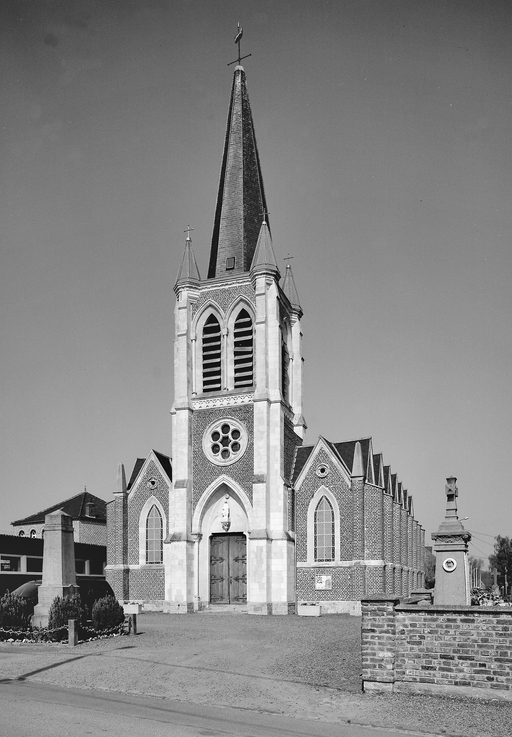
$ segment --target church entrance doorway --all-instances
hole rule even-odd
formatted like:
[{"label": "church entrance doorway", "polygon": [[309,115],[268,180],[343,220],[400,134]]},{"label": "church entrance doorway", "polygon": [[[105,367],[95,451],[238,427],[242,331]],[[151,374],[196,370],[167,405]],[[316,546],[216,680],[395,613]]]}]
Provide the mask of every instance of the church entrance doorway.
[{"label": "church entrance doorway", "polygon": [[247,602],[247,561],[246,538],[243,534],[233,533],[229,534],[213,534],[210,539],[210,604],[242,604]]}]

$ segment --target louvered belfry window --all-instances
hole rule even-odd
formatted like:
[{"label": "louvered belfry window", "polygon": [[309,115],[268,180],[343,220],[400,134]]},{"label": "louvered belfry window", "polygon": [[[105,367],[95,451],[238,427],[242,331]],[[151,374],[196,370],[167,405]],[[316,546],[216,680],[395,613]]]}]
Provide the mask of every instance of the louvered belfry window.
[{"label": "louvered belfry window", "polygon": [[213,314],[208,317],[203,327],[202,344],[202,368],[203,392],[207,392],[220,391],[221,387],[221,331],[219,322]]},{"label": "louvered belfry window", "polygon": [[332,507],[327,498],[323,496],[316,507],[314,519],[314,553],[316,562],[325,562],[334,560],[335,546],[334,514]]},{"label": "louvered belfry window", "polygon": [[151,508],[146,520],[146,564],[159,564],[163,562],[163,541],[162,518],[157,507],[154,504]]},{"label": "louvered belfry window", "polygon": [[234,326],[234,384],[235,388],[251,386],[254,380],[254,348],[253,325],[251,317],[245,309],[242,309],[237,316]]}]

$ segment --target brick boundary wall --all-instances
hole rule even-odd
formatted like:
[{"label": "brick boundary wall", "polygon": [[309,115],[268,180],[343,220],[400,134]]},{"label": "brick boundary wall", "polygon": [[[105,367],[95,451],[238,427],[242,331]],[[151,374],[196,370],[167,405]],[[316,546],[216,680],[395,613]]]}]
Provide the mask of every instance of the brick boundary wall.
[{"label": "brick boundary wall", "polygon": [[413,693],[424,693],[465,696],[512,701],[512,607],[435,606],[400,603],[399,599],[383,594],[366,597],[362,600],[362,684],[364,692]]}]

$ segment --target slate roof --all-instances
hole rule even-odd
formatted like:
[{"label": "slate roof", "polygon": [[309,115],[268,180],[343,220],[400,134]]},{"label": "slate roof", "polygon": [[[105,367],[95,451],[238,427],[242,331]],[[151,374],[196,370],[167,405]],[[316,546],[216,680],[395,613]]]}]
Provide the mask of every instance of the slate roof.
[{"label": "slate roof", "polygon": [[[221,169],[210,255],[208,278],[212,278],[249,271],[252,263],[261,225],[264,220],[267,209],[250,105],[246,84],[245,70],[240,66],[235,66]],[[234,267],[226,272],[226,260],[230,257],[234,258]]]},{"label": "slate roof", "polygon": [[384,486],[386,493],[390,493],[390,484],[391,468],[389,465],[385,465],[383,471],[384,469]]},{"label": "slate roof", "polygon": [[[357,441],[361,446],[363,461],[363,467],[366,471],[367,479],[371,480],[370,474],[373,473],[375,485],[379,485],[380,464],[383,463],[383,457],[381,453],[375,454],[371,453],[372,443],[371,437],[337,443],[333,443],[322,437],[322,441],[337,455],[351,473],[353,469],[355,448]],[[391,492],[396,500],[403,504],[402,483],[398,481],[397,474],[392,474],[390,465],[383,465],[383,485],[386,493]],[[301,446],[296,449],[292,478],[294,484],[316,446],[310,446]],[[408,509],[412,509],[412,496],[405,491]]]},{"label": "slate roof", "polygon": [[369,455],[371,444],[371,437],[333,444],[336,450],[350,471],[352,470],[353,466],[355,447],[356,443],[359,442],[361,446],[363,464],[363,468],[367,473],[369,462]]},{"label": "slate roof", "polygon": [[144,458],[137,458],[129,481],[127,485],[127,491],[131,488],[137,477],[146,459]]},{"label": "slate roof", "polygon": [[[368,469],[369,451],[371,444],[371,438],[367,438],[339,443],[333,443],[322,437],[322,439],[326,444],[342,461],[346,466],[350,473],[353,467],[354,454],[355,446],[358,441],[361,445],[363,460],[363,468]],[[297,448],[292,479],[294,483],[312,452],[315,446],[302,446]]]},{"label": "slate roof", "polygon": [[[102,499],[87,492],[83,492],[59,503],[58,503],[25,518],[13,521],[11,524],[16,526],[29,524],[44,523],[46,515],[57,510],[61,510],[73,518],[73,520],[86,520],[90,521],[94,519],[101,522],[106,522],[106,502]],[[94,517],[86,515],[86,505],[91,502],[94,506],[93,511]]]},{"label": "slate roof", "polygon": [[158,459],[168,477],[171,482],[172,480],[172,462],[170,457],[154,450],[153,451]]},{"label": "slate roof", "polygon": [[293,465],[292,482],[294,483],[308,459],[312,452],[315,446],[297,446],[296,450],[294,466]]},{"label": "slate roof", "polygon": [[[380,485],[379,482],[381,481],[380,476],[380,471],[382,458],[382,454],[374,454],[373,458],[374,474],[375,485]],[[384,483],[382,479],[382,484]]]},{"label": "slate roof", "polygon": [[[154,450],[152,450],[170,481],[172,481],[172,463],[170,457]],[[129,491],[133,485],[142,467],[147,459],[145,458],[137,458],[128,483],[127,486],[127,491]]]}]

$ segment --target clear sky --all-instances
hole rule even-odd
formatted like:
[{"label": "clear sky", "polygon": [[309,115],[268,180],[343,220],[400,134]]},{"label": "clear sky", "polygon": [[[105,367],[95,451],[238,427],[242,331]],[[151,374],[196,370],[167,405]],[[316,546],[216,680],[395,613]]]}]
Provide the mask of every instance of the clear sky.
[{"label": "clear sky", "polygon": [[1,372],[2,532],[10,522],[84,490],[110,500],[119,461],[130,471],[137,456],[145,456],[151,448],[170,454],[173,377],[173,288],[189,222],[201,274],[206,272],[232,75],[237,21],[245,28],[241,52],[253,55],[244,61],[276,253],[282,260],[289,252],[304,313],[305,409],[310,444],[321,434],[334,442],[372,435],[375,447],[413,496],[416,515],[429,537],[444,517],[446,476],[458,476],[460,516],[478,533],[472,553],[486,558],[495,534],[512,535],[511,491],[506,462],[512,443],[511,363],[512,269],[512,6],[508,0],[331,0],[1,0],[0,9],[1,80]]}]

